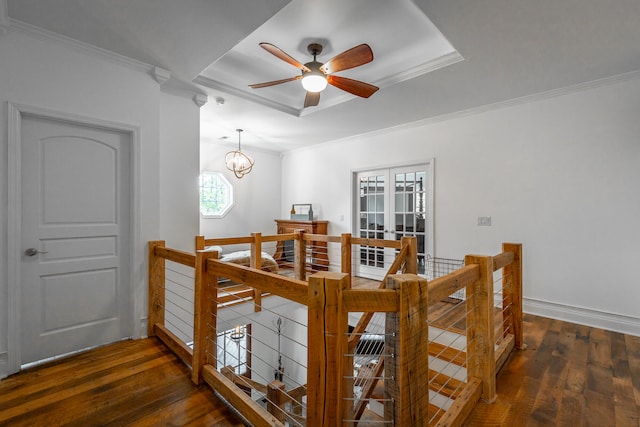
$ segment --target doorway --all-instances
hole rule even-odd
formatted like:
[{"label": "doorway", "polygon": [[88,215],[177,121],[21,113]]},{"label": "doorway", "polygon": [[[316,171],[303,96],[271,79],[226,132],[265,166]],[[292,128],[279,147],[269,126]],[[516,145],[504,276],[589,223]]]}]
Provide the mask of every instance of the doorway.
[{"label": "doorway", "polygon": [[9,219],[10,239],[10,303],[13,307],[9,317],[10,339],[10,370],[15,373],[21,366],[133,336],[132,246],[133,242],[132,184],[133,132],[44,114],[31,113],[10,105],[10,123],[16,131],[10,138],[16,169],[10,176],[10,185],[16,194]]},{"label": "doorway", "polygon": [[[400,240],[404,237],[415,236],[417,240],[418,266],[419,274],[425,274],[425,264],[427,257],[433,255],[433,231],[434,227],[433,216],[433,160],[423,164],[356,172],[354,192],[357,196],[354,230],[354,235],[364,238]],[[378,279],[382,278],[395,258],[397,251],[393,249],[370,246],[361,246],[356,249],[355,269],[358,276]]]}]

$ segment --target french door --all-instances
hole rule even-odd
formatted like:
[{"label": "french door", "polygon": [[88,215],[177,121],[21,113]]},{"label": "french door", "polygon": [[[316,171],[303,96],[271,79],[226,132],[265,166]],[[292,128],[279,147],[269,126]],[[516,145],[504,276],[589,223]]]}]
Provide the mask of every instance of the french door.
[{"label": "french door", "polygon": [[[405,236],[415,236],[417,240],[418,266],[419,274],[424,274],[426,257],[433,254],[433,162],[418,165],[358,172],[355,181],[357,197],[355,235],[363,238],[376,239],[400,240]],[[356,272],[358,276],[379,279],[383,277],[397,254],[397,250],[380,247],[362,245],[356,249]]]}]

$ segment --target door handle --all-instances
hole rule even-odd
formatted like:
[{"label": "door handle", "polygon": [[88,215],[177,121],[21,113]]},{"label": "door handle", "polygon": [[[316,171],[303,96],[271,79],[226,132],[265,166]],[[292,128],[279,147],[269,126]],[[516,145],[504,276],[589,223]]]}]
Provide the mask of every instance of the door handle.
[{"label": "door handle", "polygon": [[24,254],[31,257],[36,255],[39,254],[44,254],[49,252],[47,251],[40,251],[35,248],[29,248],[25,250]]}]

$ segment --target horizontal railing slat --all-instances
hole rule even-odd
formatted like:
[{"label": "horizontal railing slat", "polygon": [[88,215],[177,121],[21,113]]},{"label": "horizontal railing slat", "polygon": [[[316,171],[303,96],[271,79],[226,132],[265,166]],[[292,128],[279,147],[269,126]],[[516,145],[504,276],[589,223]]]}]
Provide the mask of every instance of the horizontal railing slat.
[{"label": "horizontal railing slat", "polygon": [[401,241],[397,240],[370,239],[368,238],[359,238],[353,237],[350,242],[354,245],[362,245],[378,247],[385,247],[399,249],[401,248]]},{"label": "horizontal railing slat", "polygon": [[341,237],[339,236],[333,236],[321,234],[317,234],[305,233],[304,236],[304,240],[308,241],[319,242],[325,242],[340,243],[341,241]]},{"label": "horizontal railing slat", "polygon": [[514,252],[504,252],[493,257],[493,271],[496,271],[510,264],[514,261],[515,257]]},{"label": "horizontal railing slat", "polygon": [[399,302],[398,294],[395,290],[387,289],[351,289],[342,291],[344,309],[349,312],[394,312],[398,310]]},{"label": "horizontal railing slat", "polygon": [[235,237],[223,238],[205,239],[205,246],[218,246],[238,244],[249,244],[255,241],[255,238],[252,236],[247,236],[245,237]]},{"label": "horizontal railing slat", "polygon": [[155,256],[174,262],[191,267],[195,267],[195,254],[179,250],[164,247],[156,246],[154,250]]},{"label": "horizontal railing slat", "polygon": [[267,236],[262,236],[261,240],[262,240],[263,243],[268,242],[275,242],[291,240],[295,240],[296,234],[294,233],[284,233],[282,234],[273,235]]},{"label": "horizontal railing slat", "polygon": [[163,325],[156,323],[154,326],[154,330],[157,337],[172,351],[185,362],[191,365],[193,352],[191,348],[187,346],[184,342]]},{"label": "horizontal railing slat", "polygon": [[235,264],[209,259],[207,262],[207,267],[212,269],[213,274],[241,283],[246,283],[253,287],[272,294],[277,295],[307,306],[308,294],[308,286],[306,282],[290,278],[274,273],[266,272]]},{"label": "horizontal railing slat", "polygon": [[208,384],[236,409],[253,425],[257,427],[284,427],[284,425],[241,390],[230,380],[221,374],[211,365],[205,365],[203,369],[203,380]]},{"label": "horizontal railing slat", "polygon": [[440,277],[433,280],[428,283],[429,306],[446,298],[455,292],[480,279],[480,271],[478,265],[468,265],[445,276]]}]

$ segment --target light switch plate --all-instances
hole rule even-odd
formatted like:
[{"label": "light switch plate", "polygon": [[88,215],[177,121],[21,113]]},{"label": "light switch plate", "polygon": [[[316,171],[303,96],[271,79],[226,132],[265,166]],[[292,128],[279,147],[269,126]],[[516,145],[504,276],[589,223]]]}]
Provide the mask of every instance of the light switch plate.
[{"label": "light switch plate", "polygon": [[480,226],[491,226],[491,217],[489,216],[487,217],[477,217],[477,225]]}]

